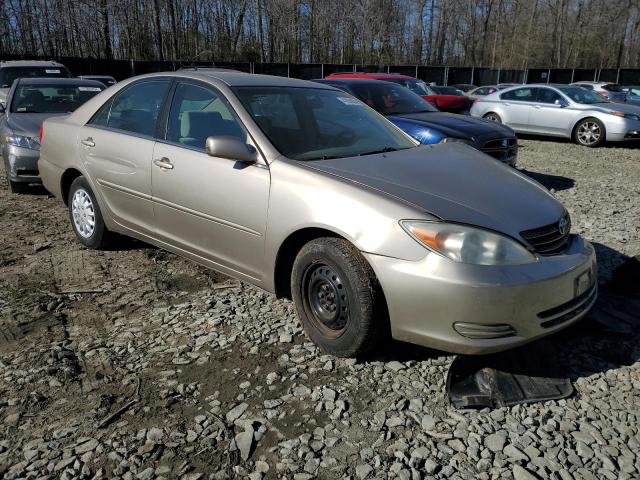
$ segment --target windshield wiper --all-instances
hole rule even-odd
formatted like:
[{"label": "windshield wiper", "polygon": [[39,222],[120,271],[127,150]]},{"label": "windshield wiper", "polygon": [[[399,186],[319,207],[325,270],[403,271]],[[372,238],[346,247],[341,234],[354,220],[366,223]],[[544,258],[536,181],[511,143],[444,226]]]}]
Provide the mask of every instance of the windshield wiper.
[{"label": "windshield wiper", "polygon": [[395,151],[402,150],[401,148],[393,147],[384,147],[384,148],[377,150],[365,152],[358,154],[358,156],[362,156],[375,154],[391,152]]}]

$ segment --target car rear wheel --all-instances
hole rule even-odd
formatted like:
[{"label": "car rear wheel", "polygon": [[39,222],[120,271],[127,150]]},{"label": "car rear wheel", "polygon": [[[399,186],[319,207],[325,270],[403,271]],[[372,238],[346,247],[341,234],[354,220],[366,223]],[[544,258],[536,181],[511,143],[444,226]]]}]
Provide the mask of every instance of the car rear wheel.
[{"label": "car rear wheel", "polygon": [[484,119],[497,123],[502,123],[501,117],[496,113],[494,112],[489,112],[483,116]]},{"label": "car rear wheel", "polygon": [[88,183],[84,177],[80,176],[73,181],[70,188],[68,196],[68,201],[69,215],[72,227],[77,238],[82,244],[91,249],[100,249],[105,247],[110,243],[111,235],[104,223],[99,206],[91,189]]},{"label": "car rear wheel", "polygon": [[586,118],[577,124],[574,130],[574,140],[577,144],[593,148],[597,147],[603,144],[606,137],[606,133],[604,125],[601,121],[595,118]]},{"label": "car rear wheel", "polygon": [[369,351],[382,342],[388,335],[388,318],[386,305],[382,291],[371,267],[353,245],[343,239],[327,237],[314,240],[306,244],[298,254],[294,262],[291,281],[292,296],[302,325],[310,339],[324,351],[338,357],[356,357]]}]

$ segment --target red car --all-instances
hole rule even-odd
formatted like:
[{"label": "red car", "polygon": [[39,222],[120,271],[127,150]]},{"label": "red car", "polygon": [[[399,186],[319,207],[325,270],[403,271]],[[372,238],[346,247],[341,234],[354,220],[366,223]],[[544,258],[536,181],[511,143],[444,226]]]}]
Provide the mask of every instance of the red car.
[{"label": "red car", "polygon": [[440,110],[450,112],[458,112],[468,110],[470,106],[469,98],[463,95],[458,95],[438,94],[433,90],[424,82],[413,77],[398,74],[350,72],[344,73],[336,73],[326,76],[325,79],[338,78],[352,78],[375,79],[396,83],[404,86],[439,108]]}]

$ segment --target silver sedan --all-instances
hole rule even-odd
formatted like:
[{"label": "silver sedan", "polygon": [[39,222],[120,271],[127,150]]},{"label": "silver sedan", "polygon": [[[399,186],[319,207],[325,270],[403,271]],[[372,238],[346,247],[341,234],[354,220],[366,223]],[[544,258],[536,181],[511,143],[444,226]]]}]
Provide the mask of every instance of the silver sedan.
[{"label": "silver sedan", "polygon": [[471,115],[506,124],[518,132],[570,138],[580,145],[595,147],[601,146],[605,141],[623,141],[640,139],[640,107],[610,102],[594,92],[579,87],[564,85],[533,84],[506,89],[475,100],[470,112]]}]

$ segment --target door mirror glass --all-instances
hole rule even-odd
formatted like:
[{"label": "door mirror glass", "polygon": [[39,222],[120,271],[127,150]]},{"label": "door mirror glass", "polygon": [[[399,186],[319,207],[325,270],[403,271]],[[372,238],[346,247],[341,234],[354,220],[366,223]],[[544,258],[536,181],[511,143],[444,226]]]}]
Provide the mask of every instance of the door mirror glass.
[{"label": "door mirror glass", "polygon": [[236,137],[230,136],[211,136],[206,139],[206,152],[209,156],[222,158],[247,163],[253,163],[257,161],[257,154],[255,148]]}]

